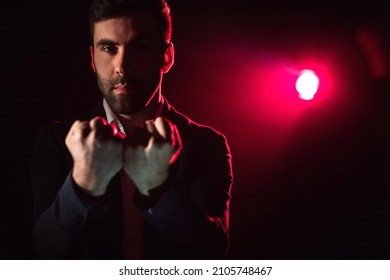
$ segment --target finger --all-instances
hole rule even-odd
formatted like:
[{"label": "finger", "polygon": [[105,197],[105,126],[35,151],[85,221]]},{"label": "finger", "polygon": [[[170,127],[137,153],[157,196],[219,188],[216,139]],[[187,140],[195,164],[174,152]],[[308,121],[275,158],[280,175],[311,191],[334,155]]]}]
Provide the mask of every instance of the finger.
[{"label": "finger", "polygon": [[83,122],[80,122],[79,127],[80,132],[81,130],[82,136],[86,137],[91,131],[91,127],[89,123],[90,122],[85,121],[81,121]]},{"label": "finger", "polygon": [[91,127],[95,133],[96,137],[101,140],[105,140],[112,139],[115,135],[119,134],[115,125],[108,124],[106,120],[104,118],[100,117],[94,117],[90,122]]},{"label": "finger", "polygon": [[162,117],[158,117],[155,122],[155,126],[158,133],[162,138],[169,142],[172,142],[172,123],[167,119]]},{"label": "finger", "polygon": [[137,126],[134,131],[134,136],[138,145],[146,146],[148,142],[151,137],[151,135],[147,129],[145,125],[139,125],[141,126]]},{"label": "finger", "polygon": [[107,123],[107,122],[104,118],[100,117],[96,117],[89,121],[92,130],[88,138],[89,143],[97,148],[101,148],[106,145],[111,141],[115,140],[114,134],[114,130],[115,128]]},{"label": "finger", "polygon": [[117,125],[116,125],[112,123],[113,124],[110,124],[111,127],[113,132],[113,136],[116,138],[118,138],[122,140],[126,138],[126,136],[118,129]]},{"label": "finger", "polygon": [[68,135],[81,139],[84,138],[90,133],[91,129],[89,122],[84,121],[76,120],[71,127],[71,128],[69,131]]},{"label": "finger", "polygon": [[172,139],[173,153],[169,162],[171,164],[173,164],[177,159],[181,153],[182,147],[182,143],[181,139],[180,134],[176,125],[172,124]]},{"label": "finger", "polygon": [[156,132],[156,129],[155,124],[153,120],[147,120],[145,123],[146,128],[148,132],[152,135]]},{"label": "finger", "polygon": [[83,127],[88,126],[89,128],[89,124],[87,122],[79,121],[81,120],[76,120],[72,125],[69,131],[70,134],[74,134],[74,133],[83,129]]},{"label": "finger", "polygon": [[156,143],[161,143],[165,142],[165,140],[159,133],[156,127],[156,125],[154,121],[153,120],[149,120],[147,121],[146,122],[146,126],[148,130],[148,131],[151,135],[151,136],[150,140],[154,140],[151,142]]},{"label": "finger", "polygon": [[175,151],[180,151],[182,148],[182,143],[180,134],[176,125],[172,124],[172,132],[173,130],[172,136],[173,134],[172,146],[174,147]]},{"label": "finger", "polygon": [[94,117],[94,118],[89,121],[91,122],[89,122],[92,129],[98,130],[106,126],[107,126],[107,121],[102,117]]}]

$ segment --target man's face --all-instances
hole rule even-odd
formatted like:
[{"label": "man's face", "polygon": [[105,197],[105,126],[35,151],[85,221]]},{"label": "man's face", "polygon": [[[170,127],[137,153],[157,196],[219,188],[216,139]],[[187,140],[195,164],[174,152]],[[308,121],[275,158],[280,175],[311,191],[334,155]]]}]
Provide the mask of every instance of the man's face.
[{"label": "man's face", "polygon": [[113,18],[96,23],[94,27],[93,49],[92,56],[94,66],[97,76],[98,84],[101,91],[108,103],[115,113],[124,114],[132,114],[136,113],[144,108],[158,91],[161,83],[162,76],[166,62],[166,57],[164,54],[165,48],[163,48],[160,32],[156,19],[151,14],[139,12],[135,12],[126,17]]}]

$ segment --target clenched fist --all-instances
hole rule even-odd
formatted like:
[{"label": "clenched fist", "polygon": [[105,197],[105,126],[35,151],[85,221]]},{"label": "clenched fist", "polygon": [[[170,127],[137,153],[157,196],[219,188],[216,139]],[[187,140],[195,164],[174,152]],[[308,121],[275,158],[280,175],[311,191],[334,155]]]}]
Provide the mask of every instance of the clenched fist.
[{"label": "clenched fist", "polygon": [[167,179],[169,172],[169,167],[176,159],[180,153],[182,147],[181,140],[177,127],[168,120],[159,116],[155,121],[150,120],[145,122],[144,126],[136,128],[133,133],[127,136],[124,149],[124,161],[123,166],[126,173],[133,181],[141,194],[145,195],[149,195],[149,191],[159,186]]},{"label": "clenched fist", "polygon": [[89,121],[75,121],[70,130],[65,140],[66,145],[72,155],[74,163],[72,173],[73,178],[77,185],[87,193],[93,196],[99,196],[104,194],[110,181],[115,174],[119,172],[123,165],[123,141],[124,135],[117,131],[116,127],[108,124],[102,117],[96,117]]}]

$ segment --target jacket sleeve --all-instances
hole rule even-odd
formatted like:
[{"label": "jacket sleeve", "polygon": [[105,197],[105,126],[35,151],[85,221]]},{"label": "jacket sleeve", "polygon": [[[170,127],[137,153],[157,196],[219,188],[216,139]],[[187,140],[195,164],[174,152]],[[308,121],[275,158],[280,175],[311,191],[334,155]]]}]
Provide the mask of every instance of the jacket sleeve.
[{"label": "jacket sleeve", "polygon": [[42,127],[34,144],[32,157],[31,174],[31,181],[33,189],[34,205],[34,228],[33,237],[34,247],[38,258],[43,259],[67,259],[71,255],[71,251],[75,249],[75,245],[89,214],[93,207],[91,203],[81,197],[70,175],[70,169],[71,163],[68,158],[64,142],[65,135],[62,133],[63,127],[56,127],[56,125]]},{"label": "jacket sleeve", "polygon": [[187,141],[183,139],[183,149],[178,162],[166,183],[169,185],[165,194],[157,204],[143,211],[145,219],[154,227],[165,240],[178,250],[184,252],[183,255],[202,259],[223,258],[227,252],[229,235],[229,213],[230,193],[233,177],[232,173],[231,156],[225,137],[220,134],[216,134],[212,129],[207,128],[198,138]]}]

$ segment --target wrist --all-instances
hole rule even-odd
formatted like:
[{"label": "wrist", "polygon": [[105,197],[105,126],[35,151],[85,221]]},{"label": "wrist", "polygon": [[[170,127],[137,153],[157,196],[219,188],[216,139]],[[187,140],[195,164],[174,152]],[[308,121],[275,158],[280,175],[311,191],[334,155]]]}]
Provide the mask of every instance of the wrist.
[{"label": "wrist", "polygon": [[144,195],[145,196],[149,196],[151,191],[155,190],[155,189],[160,187],[166,180],[168,176],[168,174],[161,176],[152,176],[140,178],[132,178],[132,179],[136,186],[140,194]]},{"label": "wrist", "polygon": [[149,209],[153,207],[159,203],[167,192],[171,183],[169,178],[167,178],[162,184],[150,190],[149,191],[149,195],[145,196],[138,189],[135,193],[134,200],[135,205],[138,209],[143,210]]},{"label": "wrist", "polygon": [[103,179],[97,178],[94,176],[86,176],[81,172],[77,171],[77,169],[73,169],[72,176],[73,181],[80,190],[88,195],[93,196],[95,197],[104,195],[106,191],[109,182]]}]

